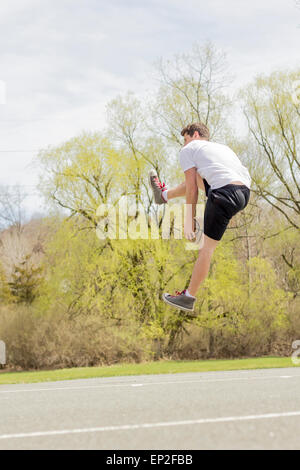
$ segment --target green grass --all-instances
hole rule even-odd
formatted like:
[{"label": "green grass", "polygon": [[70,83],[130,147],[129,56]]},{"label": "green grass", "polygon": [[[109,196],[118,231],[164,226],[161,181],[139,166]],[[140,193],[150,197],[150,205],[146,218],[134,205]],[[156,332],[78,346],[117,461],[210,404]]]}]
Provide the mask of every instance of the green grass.
[{"label": "green grass", "polygon": [[121,364],[110,366],[66,369],[26,372],[0,372],[0,384],[10,384],[33,383],[52,381],[69,380],[103,377],[158,374],[182,373],[195,372],[220,371],[272,368],[296,367],[289,357],[264,357],[260,358],[225,360],[180,361],[161,361],[136,364]]}]

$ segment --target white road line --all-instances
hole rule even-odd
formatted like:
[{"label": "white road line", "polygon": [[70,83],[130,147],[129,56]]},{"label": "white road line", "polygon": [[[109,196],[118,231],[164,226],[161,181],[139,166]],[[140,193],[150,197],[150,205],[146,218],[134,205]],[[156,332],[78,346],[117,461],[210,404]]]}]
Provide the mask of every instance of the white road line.
[{"label": "white road line", "polygon": [[300,411],[293,412],[277,413],[243,416],[238,416],[215,418],[211,418],[192,420],[151,423],[111,426],[66,430],[60,430],[39,432],[12,434],[8,434],[0,435],[0,440],[40,437],[74,434],[94,433],[101,432],[121,431],[141,429],[182,426],[189,425],[196,425],[216,423],[236,422],[252,420],[271,419],[283,418],[300,416]]},{"label": "white road line", "polygon": [[180,384],[199,383],[203,384],[207,383],[224,382],[256,380],[282,379],[285,378],[300,378],[300,375],[287,376],[281,375],[270,375],[265,377],[261,376],[247,377],[233,377],[221,379],[183,380],[178,380],[155,382],[147,382],[135,384],[136,383],[101,384],[103,385],[84,385],[80,387],[64,387],[42,388],[37,388],[17,390],[0,390],[0,394],[9,393],[19,393],[48,392],[52,392],[64,390],[89,390],[105,388],[116,387],[141,387],[155,385],[169,385]]},{"label": "white road line", "polygon": [[[10,390],[0,390],[0,394],[15,393],[22,393],[52,391],[87,390],[116,387],[137,387],[145,386],[177,384],[200,383],[202,384],[207,383],[225,382],[238,381],[261,380],[278,379],[287,378],[287,376],[256,376],[252,377],[239,377],[219,379],[214,379],[190,380],[182,381],[178,380],[174,381],[147,382],[137,384],[133,383],[104,384],[100,385],[93,385],[73,387],[62,387],[44,388],[32,389]],[[289,378],[300,378],[300,375],[296,375],[294,376],[289,376]]]}]

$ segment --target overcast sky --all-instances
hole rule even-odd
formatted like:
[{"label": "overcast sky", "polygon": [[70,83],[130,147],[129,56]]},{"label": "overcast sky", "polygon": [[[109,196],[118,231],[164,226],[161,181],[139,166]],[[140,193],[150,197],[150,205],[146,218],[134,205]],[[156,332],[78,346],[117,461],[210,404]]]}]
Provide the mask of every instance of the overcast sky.
[{"label": "overcast sky", "polygon": [[[130,89],[142,95],[155,86],[151,78],[152,65],[159,57],[170,58],[177,52],[187,52],[194,42],[201,44],[209,39],[227,53],[227,59],[236,78],[234,86],[240,86],[257,74],[284,67],[292,68],[299,65],[300,35],[300,8],[295,0],[254,0],[250,1],[230,0],[190,0],[186,2],[177,0],[1,0],[0,8],[0,184],[23,184],[32,193],[37,180],[37,170],[32,167],[33,152],[50,144],[57,144],[71,137],[83,129],[101,129],[105,123],[105,103],[118,94]],[[33,197],[30,204],[38,209],[38,199]],[[3,94],[6,85],[6,104]]]}]

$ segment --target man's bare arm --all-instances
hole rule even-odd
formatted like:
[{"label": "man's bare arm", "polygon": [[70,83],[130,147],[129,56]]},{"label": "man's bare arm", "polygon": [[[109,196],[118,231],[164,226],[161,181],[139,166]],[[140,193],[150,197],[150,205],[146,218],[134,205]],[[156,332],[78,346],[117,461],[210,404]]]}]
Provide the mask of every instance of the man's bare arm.
[{"label": "man's bare arm", "polygon": [[186,193],[186,202],[187,206],[185,224],[185,230],[184,230],[186,238],[190,240],[194,238],[194,218],[196,214],[196,207],[198,200],[198,193],[197,176],[197,172],[195,167],[185,171]]},{"label": "man's bare arm", "polygon": [[203,191],[205,192],[205,186],[202,178],[197,171],[197,184],[198,188],[199,188]]}]

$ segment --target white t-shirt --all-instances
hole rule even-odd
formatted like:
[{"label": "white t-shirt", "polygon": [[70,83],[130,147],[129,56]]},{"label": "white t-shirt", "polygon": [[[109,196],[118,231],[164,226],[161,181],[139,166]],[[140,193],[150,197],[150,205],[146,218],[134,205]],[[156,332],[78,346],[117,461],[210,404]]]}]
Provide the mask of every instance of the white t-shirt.
[{"label": "white t-shirt", "polygon": [[251,178],[247,169],[241,162],[237,156],[228,146],[204,140],[193,140],[183,147],[179,154],[180,164],[184,172],[191,168],[196,167],[197,171],[203,179],[205,179],[212,189],[216,189],[229,184],[234,181],[240,181],[249,188],[251,184]]}]

